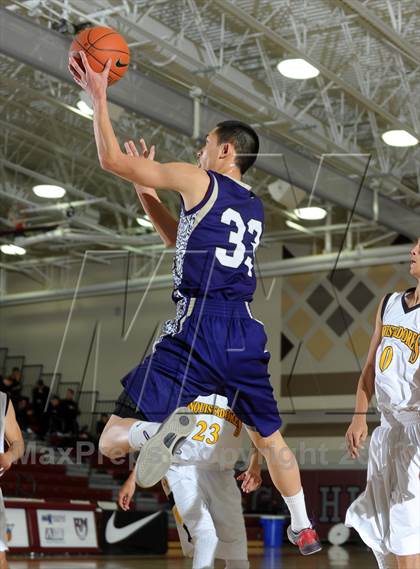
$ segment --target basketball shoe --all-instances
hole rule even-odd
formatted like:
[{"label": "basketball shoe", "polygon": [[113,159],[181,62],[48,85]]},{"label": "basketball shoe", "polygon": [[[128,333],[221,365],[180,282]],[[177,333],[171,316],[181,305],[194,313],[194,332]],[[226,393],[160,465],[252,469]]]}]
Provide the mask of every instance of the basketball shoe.
[{"label": "basketball shoe", "polygon": [[290,525],[287,530],[287,535],[290,542],[295,545],[299,547],[300,553],[303,555],[310,555],[315,553],[321,551],[322,547],[318,536],[315,530],[311,528],[304,529],[299,532],[294,532]]},{"label": "basketball shoe", "polygon": [[174,411],[162,425],[158,431],[147,441],[142,445],[135,467],[135,473],[136,481],[138,485],[145,488],[153,486],[157,483],[164,477],[172,463],[174,453],[180,448],[185,440],[191,433],[194,429],[196,425],[196,418],[190,409],[186,407],[180,407]]}]

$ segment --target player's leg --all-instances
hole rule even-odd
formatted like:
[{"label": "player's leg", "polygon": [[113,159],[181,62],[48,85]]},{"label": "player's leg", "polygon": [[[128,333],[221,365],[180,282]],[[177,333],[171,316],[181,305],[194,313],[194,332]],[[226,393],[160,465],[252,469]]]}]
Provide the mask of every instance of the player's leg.
[{"label": "player's leg", "polygon": [[8,529],[7,518],[2,492],[0,487],[0,569],[8,569],[9,566],[6,557],[6,553],[8,550],[6,543],[11,539],[11,535]]},{"label": "player's leg", "polygon": [[136,481],[141,487],[150,487],[159,481],[171,465],[172,457],[195,427],[195,417],[188,408],[179,407],[162,424],[150,422],[113,414],[109,420],[99,441],[99,449],[104,456],[113,459],[124,456],[129,452],[139,450],[142,460],[138,459],[135,467]]},{"label": "player's leg", "polygon": [[398,565],[396,557],[392,554],[383,554],[377,551],[373,551],[373,553],[376,559],[378,566],[379,569],[398,569]]},{"label": "player's leg", "polygon": [[242,350],[226,350],[230,369],[226,389],[226,395],[233,410],[246,426],[253,443],[265,458],[272,481],[283,497],[290,511],[292,524],[288,531],[289,540],[300,548],[301,554],[308,555],[321,550],[320,541],[309,520],[307,514],[298,465],[294,455],[285,442],[280,432],[281,420],[270,382],[268,371],[270,355],[265,349],[267,338],[262,324],[251,318],[232,321],[229,332],[230,344],[242,346]]},{"label": "player's leg", "polygon": [[[259,451],[266,460],[271,479],[276,487],[281,493],[283,497],[287,497],[296,496],[302,489],[300,474],[299,468],[294,454],[290,449],[279,431],[276,431],[270,435],[265,437],[251,429],[247,429],[249,436]],[[297,531],[308,526],[309,521],[305,509],[305,514],[302,520],[297,519],[292,521],[292,528]]]},{"label": "player's leg", "polygon": [[136,451],[159,430],[161,423],[154,423],[150,422],[124,418],[115,415],[111,415],[99,440],[99,450],[105,456],[112,459],[124,456],[130,452]]},{"label": "player's leg", "polygon": [[[216,534],[211,532],[210,527],[206,527],[205,533],[202,532],[194,537],[194,549],[192,569],[213,569],[214,565],[218,541]],[[207,515],[204,511],[202,516],[206,517]]]},{"label": "player's leg", "polygon": [[364,543],[372,549],[377,559],[379,567],[386,563],[388,559],[383,560],[381,556],[387,555],[389,550],[390,520],[391,496],[392,492],[390,472],[388,466],[388,444],[391,428],[377,427],[373,432],[370,440],[369,451],[366,488],[350,506],[347,511],[345,522],[346,526],[354,528],[359,534]]},{"label": "player's leg", "polygon": [[273,483],[281,494],[289,510],[291,517],[291,525],[288,531],[288,539],[300,548],[301,552],[305,554],[314,553],[322,548],[312,526],[307,514],[304,493],[302,487],[299,468],[293,452],[289,448],[278,430],[266,438],[254,431],[247,430],[253,442],[259,451],[264,456]]},{"label": "player's leg", "polygon": [[105,456],[111,459],[119,458],[129,453],[140,449],[146,440],[155,434],[160,427],[160,423],[147,422],[143,414],[137,407],[125,391],[123,391],[116,402],[115,408],[113,413],[106,424],[99,441],[99,450]]},{"label": "player's leg", "polygon": [[[0,539],[0,569],[8,569],[9,567],[6,556],[6,553],[8,549],[4,540]],[[5,526],[5,520],[4,518],[0,524],[3,529]],[[0,515],[4,516],[4,509],[3,511]]]},{"label": "player's leg", "polygon": [[290,542],[299,547],[300,552],[304,555],[309,555],[317,552],[322,549],[318,536],[312,526],[307,514],[305,499],[296,458],[285,442],[280,432],[276,432],[266,438],[254,431],[248,430],[251,438],[256,447],[266,460],[269,472],[273,483],[281,494],[289,510],[291,518],[291,524],[286,532]]},{"label": "player's leg", "polygon": [[389,448],[387,459],[391,480],[391,500],[389,514],[390,524],[389,548],[395,553],[398,563],[398,569],[420,569],[420,482],[419,478],[420,452],[420,425],[418,412],[401,412],[398,416],[396,425],[392,427],[388,442]]},{"label": "player's leg", "polygon": [[420,569],[420,554],[415,554],[417,555],[401,556],[397,556],[398,569]]},{"label": "player's leg", "polygon": [[226,569],[249,569],[247,537],[242,507],[242,497],[232,470],[218,472],[202,470],[200,472],[202,486],[206,495],[206,501],[219,541],[215,558],[225,560]]},{"label": "player's leg", "polygon": [[6,552],[4,551],[0,551],[0,569],[8,569],[9,567],[6,556]]},{"label": "player's leg", "polygon": [[[382,416],[382,425],[374,430],[370,441],[367,483],[365,491],[351,504],[346,516],[346,525],[355,529],[367,545],[374,551],[379,567],[408,568],[420,566],[418,553],[420,549],[420,494],[418,466],[420,462],[420,426],[416,424],[403,428],[399,425],[393,426]],[[375,552],[394,551],[392,556],[384,556]]]},{"label": "player's leg", "polygon": [[[161,482],[175,520],[175,521],[183,555],[187,558],[193,558],[194,551],[194,547],[190,531],[180,514],[177,506],[174,497],[168,478],[164,477]],[[172,477],[172,482],[174,482],[174,478],[176,474],[176,466]],[[171,469],[167,472],[171,474]]]},{"label": "player's leg", "polygon": [[166,476],[183,529],[187,528],[189,534],[194,548],[193,557],[193,569],[213,569],[214,563],[218,541],[217,535],[201,485],[199,478],[201,474],[200,470],[193,466],[171,466]]},{"label": "player's leg", "polygon": [[[166,474],[172,463],[174,456],[188,436],[192,433],[196,424],[196,417],[188,407],[178,407],[149,439],[143,443],[135,466],[135,471],[136,481],[138,485],[145,488],[154,486]],[[130,435],[138,434],[142,429],[142,424],[137,432],[136,424],[131,427]]]}]

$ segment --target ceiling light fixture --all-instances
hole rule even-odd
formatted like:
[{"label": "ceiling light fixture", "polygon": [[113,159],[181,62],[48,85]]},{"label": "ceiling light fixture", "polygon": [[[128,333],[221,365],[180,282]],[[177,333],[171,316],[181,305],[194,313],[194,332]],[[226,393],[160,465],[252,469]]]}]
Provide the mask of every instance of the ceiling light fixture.
[{"label": "ceiling light fixture", "polygon": [[309,230],[301,225],[290,220],[286,220],[285,223],[287,226],[298,231],[311,235],[313,235],[312,231]]},{"label": "ceiling light fixture", "polygon": [[76,104],[77,108],[81,113],[87,117],[92,117],[94,113],[92,100],[90,96],[87,92],[83,91],[81,91],[78,102]]},{"label": "ceiling light fixture", "polygon": [[382,133],[382,138],[385,143],[390,146],[399,147],[407,147],[416,145],[420,141],[415,137],[411,135],[411,134],[404,130],[390,130]]},{"label": "ceiling light fixture", "polygon": [[1,252],[8,255],[24,255],[26,254],[26,250],[24,248],[17,246],[13,244],[2,244],[0,248]]},{"label": "ceiling light fixture", "polygon": [[281,61],[277,64],[277,68],[280,73],[284,76],[288,78],[301,80],[313,78],[319,75],[319,70],[315,67],[303,59],[298,58],[296,59],[286,59]]},{"label": "ceiling light fixture", "polygon": [[37,185],[33,187],[33,191],[35,195],[42,198],[50,199],[57,198],[55,199],[62,198],[66,193],[66,191],[62,186],[44,184],[42,185]]},{"label": "ceiling light fixture", "polygon": [[323,208],[315,206],[309,206],[307,207],[297,208],[293,211],[297,217],[302,220],[319,220],[324,219],[327,215],[327,210]]},{"label": "ceiling light fixture", "polygon": [[139,225],[146,228],[152,228],[154,227],[152,222],[146,216],[144,217],[137,217],[136,220]]},{"label": "ceiling light fixture", "polygon": [[80,112],[87,116],[91,117],[94,113],[93,108],[92,108],[84,101],[83,100],[79,100],[76,104],[76,105]]}]

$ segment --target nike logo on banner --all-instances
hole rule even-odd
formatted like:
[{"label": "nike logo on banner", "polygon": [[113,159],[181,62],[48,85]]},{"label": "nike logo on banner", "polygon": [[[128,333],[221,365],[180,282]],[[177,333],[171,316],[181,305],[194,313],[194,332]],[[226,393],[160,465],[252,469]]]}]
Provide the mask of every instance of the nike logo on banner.
[{"label": "nike logo on banner", "polygon": [[115,64],[117,68],[118,67],[120,68],[125,67],[129,66],[127,65],[129,64],[121,63],[120,59],[118,59]]},{"label": "nike logo on banner", "polygon": [[110,544],[116,543],[124,540],[131,535],[143,527],[147,525],[162,513],[159,511],[142,519],[132,523],[120,528],[115,527],[115,520],[116,512],[113,513],[111,517],[108,521],[106,527],[105,533],[105,537],[106,541]]}]

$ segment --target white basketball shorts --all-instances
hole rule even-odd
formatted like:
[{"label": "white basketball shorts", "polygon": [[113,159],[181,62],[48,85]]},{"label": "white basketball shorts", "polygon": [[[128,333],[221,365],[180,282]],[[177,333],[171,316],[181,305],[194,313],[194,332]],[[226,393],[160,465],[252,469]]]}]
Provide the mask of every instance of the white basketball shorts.
[{"label": "white basketball shorts", "polygon": [[374,550],[384,554],[391,553],[400,556],[420,554],[420,414],[415,411],[406,411],[393,416],[382,415],[381,426],[375,429],[370,442],[367,483],[365,491],[351,504],[346,517],[346,525],[355,528],[365,543]]},{"label": "white basketball shorts", "polygon": [[247,539],[243,514],[241,495],[232,470],[222,471],[201,469],[194,466],[184,466],[172,465],[165,478],[173,495],[178,514],[177,519],[177,524],[184,555],[191,557],[193,553],[194,543],[199,536],[213,536],[218,542],[216,553],[216,558],[226,560],[247,560]]}]

